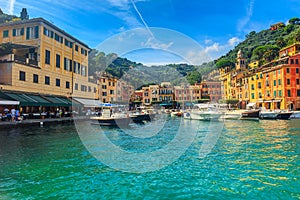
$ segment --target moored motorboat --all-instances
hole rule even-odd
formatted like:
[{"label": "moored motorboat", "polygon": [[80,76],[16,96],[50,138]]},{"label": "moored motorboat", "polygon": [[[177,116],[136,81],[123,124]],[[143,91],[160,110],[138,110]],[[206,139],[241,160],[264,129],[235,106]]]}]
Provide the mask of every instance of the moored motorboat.
[{"label": "moored motorboat", "polygon": [[114,126],[123,127],[127,127],[131,121],[131,119],[128,114],[124,113],[112,113],[112,107],[110,106],[103,106],[102,109],[101,116],[99,116],[91,117],[90,120],[92,120],[92,124],[97,124],[101,126]]},{"label": "moored motorboat", "polygon": [[243,112],[242,112],[240,120],[241,119],[246,119],[255,120],[259,120],[259,116],[260,110],[256,109],[252,109],[254,110],[247,110]]},{"label": "moored motorboat", "polygon": [[293,113],[290,117],[290,119],[300,119],[300,111],[293,111]]},{"label": "moored motorboat", "polygon": [[224,111],[222,116],[219,118],[222,120],[236,120],[241,118],[241,113],[244,111],[240,110],[228,110]]},{"label": "moored motorboat", "polygon": [[288,111],[280,111],[279,113],[278,111],[277,119],[286,120],[290,119],[290,118],[293,113],[294,112]]},{"label": "moored motorboat", "polygon": [[149,121],[154,118],[155,114],[151,114],[147,112],[141,111],[143,112],[133,112],[129,114],[129,115],[133,122],[138,123],[143,123]]},{"label": "moored motorboat", "polygon": [[278,114],[279,113],[273,110],[262,110],[261,112],[260,110],[259,117],[261,119],[277,119]]},{"label": "moored motorboat", "polygon": [[131,118],[129,117],[114,117],[114,116],[107,118],[101,116],[99,117],[93,117],[89,118],[93,121],[95,120],[99,123],[92,123],[95,124],[99,124],[101,126],[113,126],[124,127],[128,126],[131,121]]},{"label": "moored motorboat", "polygon": [[214,106],[210,104],[195,104],[191,111],[189,112],[184,113],[184,118],[189,119],[201,120],[208,121],[213,120],[217,120],[222,116],[222,112],[220,111]]}]

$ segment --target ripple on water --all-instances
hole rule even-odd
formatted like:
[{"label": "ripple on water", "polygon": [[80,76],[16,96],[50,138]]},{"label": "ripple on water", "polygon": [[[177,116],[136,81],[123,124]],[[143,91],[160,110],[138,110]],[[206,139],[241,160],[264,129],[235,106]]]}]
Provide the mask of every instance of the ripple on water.
[{"label": "ripple on water", "polygon": [[[28,128],[12,130],[8,133],[0,130],[0,199],[102,199],[270,199],[271,194],[273,199],[300,199],[300,166],[299,155],[300,127],[299,122],[291,121],[262,121],[258,122],[242,121],[225,121],[222,133],[211,153],[201,160],[198,156],[203,140],[211,131],[207,129],[209,123],[194,121],[185,121],[186,125],[193,128],[198,134],[190,148],[176,161],[170,165],[158,171],[139,174],[126,173],[112,169],[102,164],[90,155],[81,142],[74,127],[70,125],[61,125],[32,129]],[[175,136],[179,121],[175,119],[170,122],[165,130],[169,135],[159,135],[154,138],[148,138],[144,140],[134,140],[129,136],[115,129],[106,130],[107,135],[114,143],[136,152],[150,151],[162,147]]]}]

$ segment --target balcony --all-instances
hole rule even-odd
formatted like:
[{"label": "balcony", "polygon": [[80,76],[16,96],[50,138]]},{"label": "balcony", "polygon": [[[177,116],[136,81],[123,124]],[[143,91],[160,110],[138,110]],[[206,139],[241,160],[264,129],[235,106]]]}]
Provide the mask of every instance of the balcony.
[{"label": "balcony", "polygon": [[5,43],[0,45],[3,50],[0,54],[0,63],[14,62],[30,66],[34,67],[38,67],[37,51],[37,47],[30,46],[17,44],[7,43]]}]

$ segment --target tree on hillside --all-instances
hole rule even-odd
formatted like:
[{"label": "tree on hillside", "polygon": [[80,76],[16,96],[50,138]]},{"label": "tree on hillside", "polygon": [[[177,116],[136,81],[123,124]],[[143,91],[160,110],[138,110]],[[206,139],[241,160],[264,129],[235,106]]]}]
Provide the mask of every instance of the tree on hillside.
[{"label": "tree on hillside", "polygon": [[200,83],[202,80],[202,75],[199,73],[201,72],[195,71],[191,72],[189,72],[187,76],[186,77],[186,78],[189,83],[189,84],[194,85],[196,83]]},{"label": "tree on hillside", "polygon": [[282,48],[286,46],[286,42],[283,37],[281,37],[276,40],[276,45],[280,48]]},{"label": "tree on hillside", "polygon": [[294,24],[292,25],[299,24],[300,24],[300,18],[297,17],[293,17],[295,18],[292,18],[289,20],[289,24]]},{"label": "tree on hillside", "polygon": [[253,50],[252,59],[255,60],[264,61],[268,62],[274,59],[278,54],[280,49],[279,48],[277,45],[263,45],[258,47]]},{"label": "tree on hillside", "polygon": [[295,42],[300,42],[300,28],[295,34],[294,39],[295,37]]},{"label": "tree on hillside", "polygon": [[247,39],[253,37],[256,33],[256,31],[251,31],[250,33],[246,35],[246,37]]},{"label": "tree on hillside", "polygon": [[217,68],[219,69],[227,67],[233,68],[235,66],[235,62],[234,62],[231,60],[224,58],[220,60],[216,63]]},{"label": "tree on hillside", "polygon": [[267,50],[266,51],[263,55],[263,57],[264,61],[269,62],[270,62],[276,58],[278,56],[279,48],[273,47],[275,48],[271,48]]},{"label": "tree on hillside", "polygon": [[295,25],[293,24],[288,24],[284,29],[284,31],[288,34],[292,32],[295,28]]}]

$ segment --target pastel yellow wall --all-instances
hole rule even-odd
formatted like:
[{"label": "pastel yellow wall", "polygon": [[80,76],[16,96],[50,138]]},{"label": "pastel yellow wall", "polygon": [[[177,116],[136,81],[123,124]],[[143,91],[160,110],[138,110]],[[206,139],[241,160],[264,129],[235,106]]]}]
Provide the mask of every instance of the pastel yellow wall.
[{"label": "pastel yellow wall", "polygon": [[[18,22],[14,23],[2,24],[0,26],[0,43],[5,43],[9,42],[17,44],[27,45],[36,47],[38,57],[37,58],[39,69],[16,63],[10,63],[12,69],[11,73],[4,76],[12,78],[11,85],[6,85],[1,87],[10,90],[43,93],[55,95],[69,96],[98,99],[99,98],[98,91],[98,85],[88,81],[88,53],[86,55],[81,53],[81,48],[88,52],[88,48],[73,38],[71,38],[66,34],[57,30],[56,28],[48,25],[41,20],[32,20],[22,23]],[[64,69],[64,58],[67,58],[72,61],[72,67],[74,68],[73,62],[80,63],[81,67],[86,65],[86,71],[84,76]],[[38,32],[39,37],[35,39],[26,39],[26,28],[38,26],[39,34]],[[44,27],[64,38],[63,39],[63,43],[56,41],[54,37],[52,38],[44,35]],[[20,29],[24,27],[24,34],[19,36],[12,36],[13,29]],[[19,81],[19,71],[23,71],[26,72],[26,81]],[[45,61],[46,50],[50,50],[50,64],[46,64]],[[60,55],[60,68],[56,67],[56,54]],[[33,74],[37,74],[39,77],[39,83],[33,83]],[[65,38],[69,41],[73,42],[73,47],[71,48],[65,45]],[[3,30],[9,30],[9,37],[3,38]],[[50,85],[45,85],[45,76],[50,76]],[[81,91],[81,85],[85,85],[88,91]],[[60,87],[56,87],[56,79],[60,79]],[[70,82],[70,88],[66,89],[66,81]],[[76,82],[78,85],[78,90],[73,89]],[[9,65],[9,63],[3,63],[1,68],[6,69],[3,65]],[[78,51],[75,50],[75,45],[78,45]]]}]

